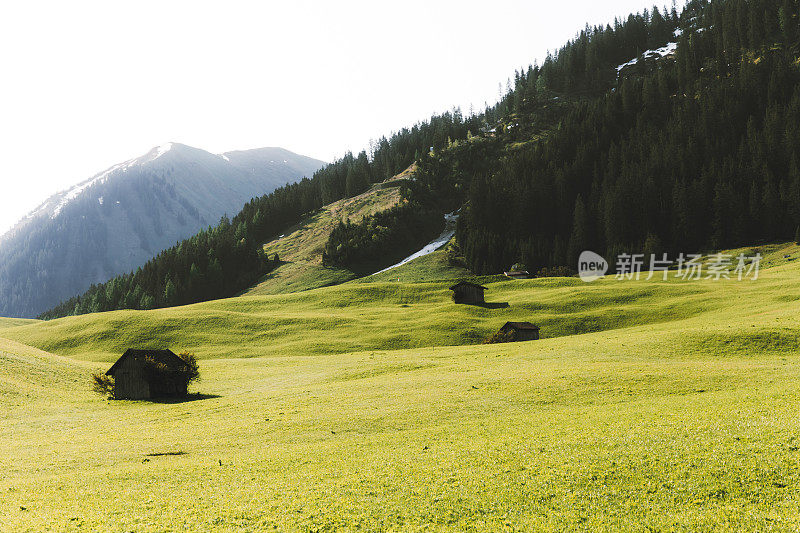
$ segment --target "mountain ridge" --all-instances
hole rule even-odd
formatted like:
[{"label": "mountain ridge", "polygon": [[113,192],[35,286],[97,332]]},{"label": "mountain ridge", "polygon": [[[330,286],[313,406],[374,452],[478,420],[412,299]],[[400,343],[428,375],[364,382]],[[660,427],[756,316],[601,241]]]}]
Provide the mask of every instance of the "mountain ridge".
[{"label": "mountain ridge", "polygon": [[[111,166],[87,179],[51,195],[40,204],[20,219],[6,231],[0,234],[0,243],[17,231],[24,227],[25,223],[42,213],[48,213],[52,219],[60,213],[61,203],[74,199],[93,184],[106,180],[113,173],[120,171],[124,173],[130,168],[138,164],[150,163],[164,155],[175,147],[181,150],[196,150],[219,157],[241,171],[258,177],[257,169],[247,167],[247,161],[253,161],[252,153],[262,156],[262,160],[266,161],[268,155],[274,156],[268,163],[284,164],[301,176],[308,172],[308,165],[325,165],[323,161],[295,153],[280,147],[267,147],[229,151],[216,154],[181,143],[171,141],[161,145],[155,146],[141,156],[135,157]],[[275,183],[272,190],[286,183]],[[285,156],[293,157],[293,160],[284,159]],[[54,205],[53,209],[48,212],[47,208]],[[230,158],[235,154],[236,159]]]},{"label": "mountain ridge", "polygon": [[314,173],[324,162],[277,148],[261,148],[231,152],[232,156],[212,153],[180,143],[170,142],[153,148],[142,155],[116,164],[69,188],[52,195],[0,237],[0,314],[31,317],[66,298],[117,275],[135,269],[167,247],[217,222],[223,216],[236,214],[247,201]]}]

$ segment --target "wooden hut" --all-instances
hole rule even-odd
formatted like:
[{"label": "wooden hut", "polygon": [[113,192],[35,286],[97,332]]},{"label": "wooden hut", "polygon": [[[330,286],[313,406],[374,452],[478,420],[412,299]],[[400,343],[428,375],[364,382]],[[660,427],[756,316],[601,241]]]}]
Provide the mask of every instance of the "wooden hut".
[{"label": "wooden hut", "polygon": [[480,305],[485,303],[484,292],[488,288],[469,282],[462,281],[449,288],[449,290],[453,291],[453,299],[455,303],[460,304]]},{"label": "wooden hut", "polygon": [[540,328],[537,326],[529,322],[508,322],[500,329],[500,333],[506,335],[514,341],[525,341],[538,340]]},{"label": "wooden hut", "polygon": [[114,399],[148,399],[160,397],[179,397],[187,394],[189,364],[169,350],[148,350],[128,349],[105,374],[114,378]]}]

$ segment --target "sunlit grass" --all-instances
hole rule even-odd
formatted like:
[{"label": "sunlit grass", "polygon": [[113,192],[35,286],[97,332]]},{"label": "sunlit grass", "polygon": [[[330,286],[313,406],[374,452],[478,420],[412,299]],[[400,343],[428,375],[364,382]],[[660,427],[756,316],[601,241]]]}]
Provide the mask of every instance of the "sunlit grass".
[{"label": "sunlit grass", "polygon": [[[0,340],[0,468],[0,530],[190,531],[337,530],[685,530],[696,531],[795,530],[800,528],[800,264],[778,261],[755,281],[601,281],[590,284],[566,278],[489,283],[488,301],[509,303],[497,309],[456,306],[449,299],[446,283],[356,283],[286,295],[250,296],[167,310],[92,315],[6,328],[0,334],[60,355],[52,355],[13,341]],[[133,343],[191,349],[202,356],[203,379],[195,388],[207,397],[184,403],[110,402],[90,394],[88,376]],[[509,319],[536,321],[548,338],[535,342],[500,345],[474,345]]]}]

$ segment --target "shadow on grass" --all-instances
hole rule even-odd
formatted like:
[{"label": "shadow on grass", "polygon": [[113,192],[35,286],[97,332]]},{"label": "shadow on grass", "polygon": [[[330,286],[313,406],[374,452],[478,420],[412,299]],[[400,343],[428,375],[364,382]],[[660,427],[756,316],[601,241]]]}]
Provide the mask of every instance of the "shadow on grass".
[{"label": "shadow on grass", "polygon": [[177,404],[217,398],[221,398],[219,395],[211,394],[193,393],[183,397],[170,397],[152,398],[146,401],[152,403],[173,404]]},{"label": "shadow on grass", "polygon": [[176,456],[185,455],[188,453],[184,451],[169,451],[165,452],[157,452],[149,453],[145,454],[145,457],[153,457]]},{"label": "shadow on grass", "polygon": [[277,275],[277,270],[281,267],[291,263],[288,261],[279,260],[271,270],[257,279],[252,282],[251,285],[235,293],[232,297],[239,297],[245,295],[256,286],[273,278]]},{"label": "shadow on grass", "polygon": [[487,309],[504,309],[509,307],[509,303],[507,302],[498,302],[494,303],[491,303],[475,304],[475,306],[480,307]]}]

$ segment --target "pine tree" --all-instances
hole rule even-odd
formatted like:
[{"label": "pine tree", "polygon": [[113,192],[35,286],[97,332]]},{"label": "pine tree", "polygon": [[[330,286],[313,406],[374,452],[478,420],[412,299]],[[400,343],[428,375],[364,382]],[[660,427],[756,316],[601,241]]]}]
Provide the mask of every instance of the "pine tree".
[{"label": "pine tree", "polygon": [[588,216],[582,198],[578,195],[573,212],[573,219],[571,236],[569,240],[567,264],[572,265],[577,265],[580,253],[588,248],[588,225],[589,227]]},{"label": "pine tree", "polygon": [[164,296],[164,300],[166,305],[170,305],[174,304],[177,292],[177,288],[170,278],[167,278],[165,285]]}]

